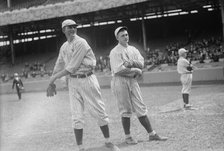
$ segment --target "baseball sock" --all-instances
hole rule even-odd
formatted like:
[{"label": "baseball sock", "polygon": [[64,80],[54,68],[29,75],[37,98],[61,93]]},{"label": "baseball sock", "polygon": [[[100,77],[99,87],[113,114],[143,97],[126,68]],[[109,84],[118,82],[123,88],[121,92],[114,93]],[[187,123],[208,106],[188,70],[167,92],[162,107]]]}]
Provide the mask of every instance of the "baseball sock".
[{"label": "baseball sock", "polygon": [[189,94],[184,93],[183,95],[182,93],[183,100],[185,104],[188,104],[189,102]]},{"label": "baseball sock", "polygon": [[108,125],[103,125],[105,126],[100,126],[100,128],[104,136],[105,140],[106,143],[110,142],[109,136],[110,137],[109,133],[109,129]]},{"label": "baseball sock", "polygon": [[150,122],[147,116],[142,116],[137,118],[139,119],[139,120],[143,127],[145,128],[148,133],[151,133],[153,130],[151,126]]},{"label": "baseball sock", "polygon": [[75,137],[76,137],[76,141],[77,145],[82,145],[83,133],[83,129],[74,129]]},{"label": "baseball sock", "polygon": [[189,94],[185,94],[186,102],[186,104],[189,104]]},{"label": "baseball sock", "polygon": [[124,131],[124,132],[126,136],[129,135],[130,135],[130,118],[128,117],[122,117],[122,124]]}]

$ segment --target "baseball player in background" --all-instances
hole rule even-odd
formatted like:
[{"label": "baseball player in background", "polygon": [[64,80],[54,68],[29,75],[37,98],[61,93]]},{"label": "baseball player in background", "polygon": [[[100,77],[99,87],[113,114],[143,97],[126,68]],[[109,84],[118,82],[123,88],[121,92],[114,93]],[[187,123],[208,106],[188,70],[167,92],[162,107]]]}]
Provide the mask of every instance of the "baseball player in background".
[{"label": "baseball player in background", "polygon": [[192,81],[193,75],[192,76],[193,70],[194,69],[196,68],[186,59],[187,55],[187,50],[183,48],[181,48],[178,50],[179,58],[177,62],[177,70],[180,75],[180,80],[182,84],[182,91],[181,91],[183,99],[184,104],[184,108],[186,109],[190,109],[192,106],[193,105],[189,104],[189,94],[191,90]]},{"label": "baseball player in background", "polygon": [[14,76],[12,88],[13,90],[15,85],[16,87],[16,89],[19,100],[21,100],[21,96],[22,90],[24,90],[23,82],[22,81],[18,74],[19,73],[14,73]]},{"label": "baseball player in background", "polygon": [[101,96],[100,87],[98,81],[96,77],[93,73],[93,70],[96,65],[96,59],[94,53],[89,45],[86,40],[77,35],[77,26],[76,22],[70,19],[68,19],[62,22],[62,30],[68,40],[61,46],[60,50],[53,72],[52,76],[50,79],[49,85],[47,91],[47,96],[53,96],[56,94],[51,92],[54,91],[55,85],[54,83],[56,79],[58,79],[64,76],[68,76],[68,84],[70,101],[73,126],[77,144],[80,151],[84,151],[83,140],[84,114],[84,109],[87,108],[92,116],[95,118],[105,138],[105,143],[106,147],[114,151],[119,151],[119,148],[113,144],[110,140],[109,130],[108,123],[108,116],[105,111],[105,105],[103,101]]},{"label": "baseball player in background", "polygon": [[110,62],[112,74],[111,89],[117,100],[117,103],[121,117],[122,124],[126,138],[125,139],[126,144],[137,144],[137,141],[131,136],[130,129],[130,119],[133,112],[136,114],[141,124],[145,128],[149,135],[149,140],[154,140],[163,141],[168,139],[165,137],[160,137],[152,128],[149,120],[147,114],[147,108],[143,101],[141,92],[138,84],[137,79],[142,76],[142,69],[144,66],[144,59],[136,48],[128,44],[129,40],[129,36],[128,34],[127,27],[123,26],[117,28],[114,32],[115,36],[119,43],[111,50],[109,57],[110,57]]}]

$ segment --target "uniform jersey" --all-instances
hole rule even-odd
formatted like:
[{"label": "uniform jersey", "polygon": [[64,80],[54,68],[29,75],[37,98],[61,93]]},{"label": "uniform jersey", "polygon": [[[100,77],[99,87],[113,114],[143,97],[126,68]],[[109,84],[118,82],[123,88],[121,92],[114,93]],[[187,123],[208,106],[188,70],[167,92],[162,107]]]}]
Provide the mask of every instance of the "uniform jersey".
[{"label": "uniform jersey", "polygon": [[182,84],[182,88],[181,92],[184,94],[189,94],[191,90],[192,80],[193,76],[192,75],[192,71],[188,71],[187,68],[189,65],[190,64],[188,60],[183,57],[180,57],[178,60],[177,65],[177,69],[178,73],[182,76],[180,76],[180,80]]},{"label": "uniform jersey", "polygon": [[132,60],[137,68],[143,68],[144,64],[144,59],[138,50],[134,47],[129,45],[126,47],[125,47],[120,44],[118,44],[115,48],[111,50],[110,55],[110,61],[112,76],[117,75],[119,75],[120,72],[125,71],[127,72],[127,76],[130,75],[132,75],[132,72],[125,67],[124,64],[125,61],[129,61]]},{"label": "uniform jersey", "polygon": [[23,88],[23,84],[21,79],[19,78],[14,78],[12,87],[13,89],[15,85],[16,87],[16,89],[20,89],[22,86]]},{"label": "uniform jersey", "polygon": [[96,60],[95,56],[92,51],[86,40],[76,35],[73,41],[71,42],[66,42],[61,46],[58,58],[55,65],[53,73],[54,74],[64,69],[64,68],[69,72],[72,74],[83,74],[92,71],[96,65]]},{"label": "uniform jersey", "polygon": [[187,74],[191,73],[191,72],[187,70],[187,68],[190,64],[188,60],[183,57],[181,57],[178,59],[177,66],[177,70],[179,74],[184,74],[189,73]]},{"label": "uniform jersey", "polygon": [[110,60],[112,75],[113,77],[111,83],[111,88],[117,100],[118,104],[119,111],[122,117],[130,117],[134,111],[138,117],[139,117],[143,116],[147,114],[147,109],[143,101],[141,93],[140,88],[137,81],[133,76],[133,72],[128,68],[124,66],[124,62],[127,61],[132,60],[136,66],[140,68],[144,66],[144,60],[139,51],[134,47],[129,45],[127,47],[121,46],[123,45],[118,44],[115,48],[111,50],[110,55]]}]

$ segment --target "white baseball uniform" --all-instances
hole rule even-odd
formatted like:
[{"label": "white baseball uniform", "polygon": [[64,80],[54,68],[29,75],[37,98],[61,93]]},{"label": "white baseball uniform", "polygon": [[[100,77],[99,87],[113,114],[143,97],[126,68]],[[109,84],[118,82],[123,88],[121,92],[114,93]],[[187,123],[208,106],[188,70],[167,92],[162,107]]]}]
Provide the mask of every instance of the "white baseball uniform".
[{"label": "white baseball uniform", "polygon": [[192,75],[192,71],[188,71],[187,68],[189,65],[190,64],[188,60],[183,57],[181,57],[178,59],[177,66],[177,70],[180,75],[181,75],[180,78],[182,85],[182,94],[189,94],[191,90],[192,80],[193,76]]},{"label": "white baseball uniform", "polygon": [[117,100],[119,111],[122,117],[131,117],[132,113],[135,112],[138,117],[145,116],[147,113],[147,108],[143,101],[141,92],[137,81],[134,77],[133,71],[132,73],[130,69],[131,68],[127,68],[124,66],[124,62],[127,61],[131,60],[135,62],[139,66],[143,67],[144,65],[144,58],[142,57],[140,53],[135,47],[128,45],[128,47],[125,47],[120,44],[116,45],[111,51],[109,56],[110,58],[110,62],[112,74],[113,77],[111,83],[111,89]]},{"label": "white baseball uniform", "polygon": [[77,35],[76,34],[74,40],[71,42],[66,42],[61,46],[58,58],[55,65],[53,73],[54,74],[64,69],[64,68],[71,73],[68,77],[68,82],[70,102],[71,105],[72,121],[73,128],[78,129],[82,129],[84,125],[84,109],[87,108],[92,116],[97,119],[98,125],[101,126],[107,125],[109,120],[108,116],[105,112],[105,106],[101,96],[100,87],[98,81],[96,77],[92,72],[96,64],[96,59],[92,50],[88,44],[85,39],[82,38]]}]

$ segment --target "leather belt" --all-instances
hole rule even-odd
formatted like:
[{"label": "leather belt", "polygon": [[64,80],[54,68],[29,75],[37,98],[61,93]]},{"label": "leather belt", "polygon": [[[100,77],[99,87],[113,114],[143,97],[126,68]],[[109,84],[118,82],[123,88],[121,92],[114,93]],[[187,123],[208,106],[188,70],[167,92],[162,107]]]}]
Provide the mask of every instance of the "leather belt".
[{"label": "leather belt", "polygon": [[70,77],[75,78],[86,78],[91,75],[93,74],[93,72],[89,72],[89,73],[84,74],[70,75]]},{"label": "leather belt", "polygon": [[185,72],[187,73],[183,73],[186,74],[192,74],[192,72]]}]

